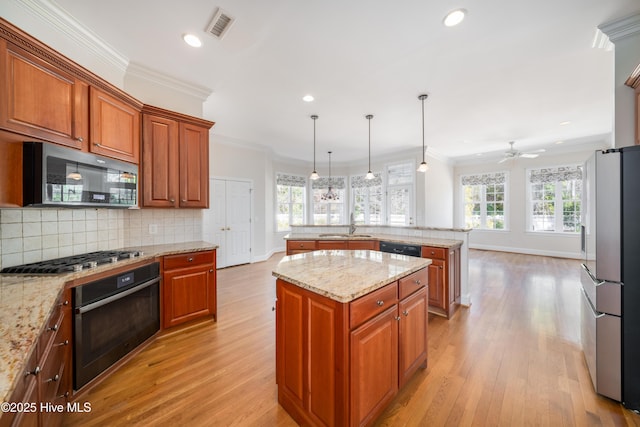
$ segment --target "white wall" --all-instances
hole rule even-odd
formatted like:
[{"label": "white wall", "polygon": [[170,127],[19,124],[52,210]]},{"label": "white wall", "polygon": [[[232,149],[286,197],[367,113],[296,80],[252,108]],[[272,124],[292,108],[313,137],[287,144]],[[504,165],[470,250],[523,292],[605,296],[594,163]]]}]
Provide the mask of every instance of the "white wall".
[{"label": "white wall", "polygon": [[423,181],[423,193],[418,192],[418,200],[420,200],[420,195],[424,196],[423,204],[424,203],[423,216],[418,216],[418,225],[422,226],[433,227],[451,228],[454,224],[454,168],[449,162],[433,157],[429,157],[427,161],[429,165],[429,169],[425,174],[417,173],[418,181]]}]

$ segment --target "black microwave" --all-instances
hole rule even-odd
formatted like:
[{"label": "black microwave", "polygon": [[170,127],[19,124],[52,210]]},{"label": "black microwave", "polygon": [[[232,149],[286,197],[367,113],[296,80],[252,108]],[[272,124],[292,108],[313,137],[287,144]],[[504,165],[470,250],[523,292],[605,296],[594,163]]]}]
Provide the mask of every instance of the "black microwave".
[{"label": "black microwave", "polygon": [[138,188],[138,169],[137,165],[48,143],[32,142],[23,142],[23,206],[130,208],[137,206]]}]

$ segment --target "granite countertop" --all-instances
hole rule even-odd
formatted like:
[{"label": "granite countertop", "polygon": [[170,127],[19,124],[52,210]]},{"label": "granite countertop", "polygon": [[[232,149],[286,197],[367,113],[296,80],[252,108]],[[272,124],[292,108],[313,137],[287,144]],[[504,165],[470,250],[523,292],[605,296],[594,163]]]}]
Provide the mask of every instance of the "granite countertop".
[{"label": "granite countertop", "polygon": [[48,275],[16,275],[0,274],[0,341],[0,394],[3,402],[9,399],[16,380],[24,367],[24,364],[33,351],[34,345],[53,309],[56,300],[64,289],[66,282],[145,260],[152,260],[156,257],[175,254],[216,249],[218,246],[205,242],[198,241],[193,242],[124,248],[143,251],[142,256],[99,266],[95,268],[66,274]]},{"label": "granite countertop", "polygon": [[347,303],[427,266],[433,262],[429,259],[413,257],[366,250],[323,250],[286,256],[281,260],[271,274],[276,277],[313,292],[343,303]]},{"label": "granite countertop", "polygon": [[329,233],[322,233],[318,234],[310,233],[297,233],[293,234],[288,234],[283,238],[286,240],[332,240],[336,241],[353,240],[371,240],[393,242],[445,248],[451,249],[460,247],[464,241],[458,240],[413,236],[380,234],[362,234],[356,233],[352,234],[340,233],[333,234]]}]

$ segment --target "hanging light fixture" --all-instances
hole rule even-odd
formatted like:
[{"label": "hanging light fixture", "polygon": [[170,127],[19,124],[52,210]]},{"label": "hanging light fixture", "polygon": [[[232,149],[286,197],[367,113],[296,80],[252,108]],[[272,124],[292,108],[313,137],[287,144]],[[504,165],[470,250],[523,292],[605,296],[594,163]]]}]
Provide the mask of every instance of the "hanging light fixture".
[{"label": "hanging light fixture", "polygon": [[426,172],[429,167],[425,160],[425,155],[426,149],[425,142],[424,119],[424,103],[425,99],[429,96],[426,94],[422,94],[417,97],[422,103],[422,162],[418,167],[417,171],[422,172]]},{"label": "hanging light fixture", "polygon": [[318,115],[310,115],[311,119],[313,119],[314,126],[313,147],[313,159],[314,157],[313,171],[310,176],[311,181],[312,180],[316,180],[320,177],[319,176],[316,170],[316,120],[318,119]]},{"label": "hanging light fixture", "polygon": [[321,195],[321,200],[339,200],[339,198],[338,194],[334,191],[333,191],[331,183],[331,157],[332,151],[328,151],[329,159],[329,168],[328,187],[328,191],[325,193]]},{"label": "hanging light fixture", "polygon": [[82,175],[79,173],[78,168],[78,162],[76,162],[76,169],[74,172],[70,172],[67,176],[67,179],[71,179],[77,181],[81,180],[82,179]]},{"label": "hanging light fixture", "polygon": [[365,179],[369,180],[374,179],[374,175],[371,171],[371,120],[374,116],[370,114],[365,116],[369,123],[369,152],[368,156],[369,160],[369,166],[368,171],[365,177]]}]

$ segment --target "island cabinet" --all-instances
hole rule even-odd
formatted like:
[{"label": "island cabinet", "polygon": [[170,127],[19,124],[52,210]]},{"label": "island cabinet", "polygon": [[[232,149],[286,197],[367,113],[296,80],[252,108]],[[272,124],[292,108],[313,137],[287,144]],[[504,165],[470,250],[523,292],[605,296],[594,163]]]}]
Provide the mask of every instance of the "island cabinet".
[{"label": "island cabinet", "polygon": [[169,328],[190,321],[211,316],[215,321],[217,312],[216,283],[215,250],[163,256],[162,312],[162,328]]},{"label": "island cabinet", "polygon": [[6,141],[22,141],[30,139],[55,143],[137,164],[139,163],[140,138],[140,111],[142,104],[129,95],[71,61],[42,43],[4,21],[0,21],[0,85],[3,95],[0,100],[0,129],[8,132],[2,135]]},{"label": "island cabinet", "polygon": [[432,264],[428,266],[429,284],[429,312],[449,318],[455,311],[460,302],[461,291],[460,280],[460,248],[447,248],[422,246],[422,257],[432,259]]},{"label": "island cabinet", "polygon": [[277,292],[276,313],[276,375],[279,402],[299,424],[317,426],[370,426],[419,367],[426,367],[427,355],[427,272],[425,268],[347,303],[342,303],[302,288],[279,278],[276,283]]},{"label": "island cabinet", "polygon": [[66,410],[66,405],[71,396],[72,388],[71,357],[71,325],[70,290],[65,290],[57,300],[52,313],[46,323],[44,328],[34,346],[24,368],[24,375],[20,377],[8,402],[19,404],[27,410],[3,413],[0,419],[0,426],[58,426],[62,424],[63,410],[41,410],[44,404],[49,408],[58,408],[61,404]]},{"label": "island cabinet", "polygon": [[148,207],[209,208],[209,130],[215,123],[146,105],[143,108],[143,126],[142,149],[143,153],[142,170],[142,205]]}]

